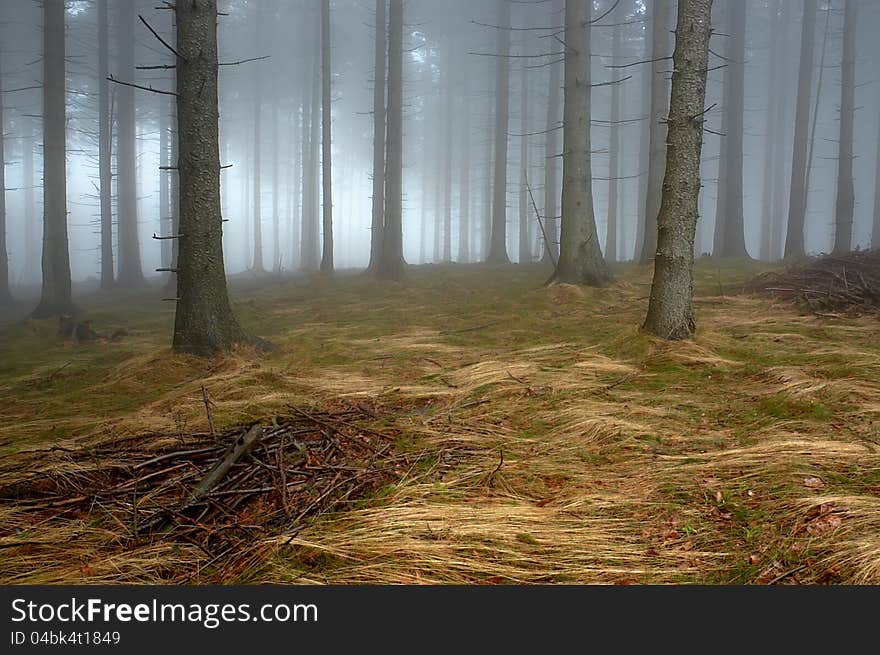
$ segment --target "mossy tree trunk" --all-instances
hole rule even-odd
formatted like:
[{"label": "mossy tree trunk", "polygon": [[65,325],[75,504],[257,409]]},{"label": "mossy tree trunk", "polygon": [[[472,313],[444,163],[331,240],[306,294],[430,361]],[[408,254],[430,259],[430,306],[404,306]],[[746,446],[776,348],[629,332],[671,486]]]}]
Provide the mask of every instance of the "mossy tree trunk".
[{"label": "mossy tree trunk", "polygon": [[593,204],[590,141],[590,96],[591,74],[589,4],[583,0],[567,0],[565,11],[565,59],[562,218],[559,261],[554,280],[566,283],[602,286],[611,279],[603,258],[596,228]]},{"label": "mossy tree trunk", "polygon": [[711,30],[711,0],[679,0],[668,130],[667,160],[660,211],[658,215],[658,240],[653,281],[648,312],[644,327],[647,332],[665,339],[684,339],[690,337],[696,329],[692,306],[693,286],[693,252],[698,216],[698,200],[701,184],[700,169],[708,60],[708,47]]},{"label": "mossy tree trunk", "polygon": [[65,84],[65,0],[43,0],[44,29],[43,34],[43,134],[44,168],[43,182],[44,206],[42,259],[42,286],[40,303],[31,315],[35,318],[45,318],[76,312],[71,297],[72,291],[68,242],[66,196],[66,109]]},{"label": "mossy tree trunk", "polygon": [[180,229],[177,280],[178,298],[174,329],[173,346],[175,351],[205,356],[230,350],[235,343],[245,341],[247,337],[233,314],[228,296],[222,249],[222,223],[220,189],[217,20],[217,0],[189,0],[175,3],[177,30],[177,91],[179,150]]}]

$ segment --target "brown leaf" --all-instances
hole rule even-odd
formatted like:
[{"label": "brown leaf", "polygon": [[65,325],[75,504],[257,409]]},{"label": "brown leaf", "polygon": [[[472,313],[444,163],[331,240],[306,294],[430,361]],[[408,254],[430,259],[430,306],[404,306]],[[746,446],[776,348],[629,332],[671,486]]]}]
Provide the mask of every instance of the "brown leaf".
[{"label": "brown leaf", "polygon": [[807,525],[806,530],[811,534],[816,536],[830,532],[836,529],[842,525],[842,519],[838,516],[834,514],[827,514],[818,518]]},{"label": "brown leaf", "polygon": [[723,494],[720,490],[715,492],[715,499],[718,504],[722,504],[724,502],[724,498]]},{"label": "brown leaf", "polygon": [[546,498],[539,501],[536,504],[537,507],[544,507],[549,504],[555,500],[555,497],[549,497],[551,498]]},{"label": "brown leaf", "polygon": [[803,483],[805,487],[813,489],[821,489],[825,487],[825,483],[821,478],[814,476],[809,476],[804,478]]},{"label": "brown leaf", "polygon": [[760,563],[761,559],[760,555],[756,554],[751,554],[753,555],[750,555],[748,560],[750,565],[755,566]]}]

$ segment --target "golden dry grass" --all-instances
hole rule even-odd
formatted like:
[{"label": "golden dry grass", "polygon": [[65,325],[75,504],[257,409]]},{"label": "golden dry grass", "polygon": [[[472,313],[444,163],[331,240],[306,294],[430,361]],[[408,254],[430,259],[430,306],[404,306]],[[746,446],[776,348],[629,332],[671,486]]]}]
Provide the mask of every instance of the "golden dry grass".
[{"label": "golden dry grass", "polygon": [[[88,516],[40,521],[3,502],[0,579],[11,582],[294,581],[302,583],[746,583],[880,583],[880,441],[876,428],[880,415],[880,326],[875,318],[825,319],[802,315],[776,301],[729,294],[753,270],[717,270],[704,264],[698,286],[698,338],[668,345],[639,334],[649,279],[646,269],[626,269],[611,288],[596,290],[557,285],[540,289],[543,270],[463,268],[414,271],[405,285],[380,286],[361,278],[289,284],[252,293],[236,307],[249,327],[280,346],[268,357],[245,351],[207,362],[167,353],[167,316],[147,319],[128,343],[80,348],[55,343],[48,327],[6,329],[6,347],[29,355],[0,374],[0,444],[10,461],[55,463],[41,448],[144,433],[176,435],[207,427],[200,388],[207,386],[222,426],[284,413],[286,405],[330,407],[342,399],[372,406],[377,426],[400,433],[399,447],[431,451],[433,462],[376,494],[302,526],[293,538],[269,536],[254,545],[247,570],[213,571],[206,555],[189,546],[155,545],[126,550],[116,544],[112,526],[91,524]],[[121,321],[110,309],[98,306],[96,313]]]}]

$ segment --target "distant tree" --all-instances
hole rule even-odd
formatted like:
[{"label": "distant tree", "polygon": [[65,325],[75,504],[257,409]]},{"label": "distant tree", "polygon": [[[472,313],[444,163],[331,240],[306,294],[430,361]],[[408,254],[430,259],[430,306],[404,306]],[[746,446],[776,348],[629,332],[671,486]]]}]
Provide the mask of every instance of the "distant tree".
[{"label": "distant tree", "polygon": [[499,15],[495,99],[496,103],[495,120],[495,152],[491,232],[487,259],[488,263],[508,263],[506,220],[509,113],[510,67],[510,34],[511,12],[509,0],[497,0]]},{"label": "distant tree", "polygon": [[[117,123],[118,129],[117,136],[118,248],[118,285],[127,288],[139,287],[144,281],[138,232],[137,181],[137,149],[135,89],[128,85],[119,85],[117,92],[118,104]],[[117,4],[119,16],[118,52],[119,76],[122,81],[133,82],[135,77],[135,20],[134,1]]]},{"label": "distant tree", "polygon": [[[369,271],[375,271],[379,258],[379,254],[382,242],[382,231],[384,223],[385,191],[386,103],[387,20],[387,0],[376,0],[375,18],[376,26],[374,61],[373,112],[373,159],[371,241]],[[425,204],[423,200],[422,205],[423,213]]]},{"label": "distant tree", "polygon": [[43,136],[44,168],[43,183],[44,205],[42,263],[42,286],[40,303],[31,315],[35,318],[45,318],[76,312],[71,296],[71,276],[68,243],[66,193],[66,126],[65,67],[65,0],[43,0]]},{"label": "distant tree", "polygon": [[857,0],[846,0],[844,21],[841,94],[837,189],[835,213],[836,222],[835,239],[833,251],[837,255],[842,255],[850,252],[852,248],[855,202],[853,172],[854,150],[855,80],[857,19]]},{"label": "distant tree", "polygon": [[229,302],[222,249],[222,224],[220,187],[217,20],[217,0],[189,0],[175,3],[177,68],[176,86],[178,107],[180,220],[179,255],[177,278],[178,296],[174,327],[173,346],[175,351],[205,356],[230,350],[235,343],[252,341],[239,325]]},{"label": "distant tree", "polygon": [[462,49],[461,68],[461,95],[462,109],[461,114],[462,124],[460,128],[460,156],[459,209],[459,222],[458,261],[462,263],[468,263],[471,258],[470,240],[471,236],[470,210],[471,196],[471,131],[470,72],[464,60],[465,55]]},{"label": "distant tree", "polygon": [[554,278],[558,282],[602,286],[611,279],[603,258],[596,228],[593,205],[590,139],[591,111],[590,105],[591,65],[589,5],[582,0],[567,0],[565,10],[565,60],[562,215],[559,262]]},{"label": "distant tree", "polygon": [[[262,65],[260,61],[254,67],[252,96],[253,106],[253,203],[253,271],[259,274],[265,272],[262,230],[262,114],[263,107],[262,86]],[[265,31],[264,8],[261,3],[254,6],[256,17],[254,21],[254,42],[259,43]]]},{"label": "distant tree", "polygon": [[331,86],[332,76],[331,53],[330,12],[330,0],[322,0],[321,11],[321,70],[322,92],[322,183],[323,187],[322,200],[322,210],[323,247],[320,270],[325,273],[333,272],[334,267],[333,219],[332,214],[333,201],[332,192],[332,150],[331,127]]},{"label": "distant tree", "polygon": [[390,0],[389,27],[389,64],[387,118],[386,181],[386,200],[382,255],[377,272],[383,278],[397,280],[402,278],[405,265],[403,254],[403,236],[402,232],[403,130],[403,0]]},{"label": "distant tree", "polygon": [[302,234],[301,241],[301,265],[307,271],[319,270],[319,203],[318,160],[322,126],[319,117],[322,99],[321,82],[321,47],[320,43],[321,13],[318,12],[317,30],[314,37],[315,49],[312,60],[313,67],[309,124],[308,153],[308,160],[303,169],[304,195],[303,211],[301,225]]},{"label": "distant tree", "polygon": [[3,73],[2,60],[2,53],[0,53],[0,305],[11,304],[12,298],[9,281],[9,264],[7,244],[5,168],[6,164],[4,130]]},{"label": "distant tree", "polygon": [[875,174],[874,197],[873,216],[871,246],[876,249],[880,247],[880,122],[878,122],[877,139],[877,151],[875,159]]},{"label": "distant tree", "polygon": [[[615,262],[618,258],[619,205],[619,185],[621,150],[623,146],[620,127],[621,111],[621,97],[622,89],[620,83],[614,83],[611,88],[609,164],[607,227],[604,254],[606,261]],[[626,16],[624,3],[620,0],[614,8],[611,18],[614,25],[612,35],[612,65],[617,66],[622,65],[623,55],[623,26]]]},{"label": "distant tree", "polygon": [[[110,290],[114,284],[114,264],[112,214],[112,150],[109,77],[109,38],[108,0],[97,0],[98,37],[99,137],[99,171],[101,258],[101,289]],[[171,266],[170,258],[168,262],[163,262],[167,267]]]},{"label": "distant tree", "polygon": [[805,253],[804,232],[807,198],[807,153],[809,142],[810,101],[814,64],[814,45],[817,9],[817,0],[805,0],[802,22],[802,31],[800,53],[800,64],[798,80],[790,194],[788,224],[784,253],[785,257],[803,257]]},{"label": "distant tree", "polygon": [[774,237],[776,218],[773,211],[775,202],[781,190],[774,187],[776,170],[781,164],[781,153],[779,133],[782,128],[779,121],[779,108],[782,102],[778,89],[780,82],[780,64],[782,39],[780,37],[780,0],[771,0],[768,6],[770,15],[769,26],[769,51],[767,63],[767,76],[768,84],[767,91],[768,105],[765,118],[765,133],[762,193],[760,235],[760,251],[759,258],[763,261],[772,261],[774,257]]},{"label": "distant tree", "polygon": [[657,241],[657,217],[660,206],[666,159],[667,127],[665,120],[669,109],[668,57],[671,51],[669,27],[673,10],[672,0],[653,0],[651,14],[653,75],[651,79],[650,149],[646,196],[644,242],[640,252],[640,262],[647,263],[654,259]]},{"label": "distant tree", "polygon": [[701,186],[700,171],[704,112],[708,67],[708,47],[711,30],[711,0],[679,0],[668,128],[667,160],[660,211],[658,217],[658,240],[653,281],[645,327],[646,332],[665,339],[684,339],[691,336],[696,328],[692,305],[693,287],[693,252],[698,214],[698,198]]},{"label": "distant tree", "polygon": [[529,72],[525,65],[521,68],[520,101],[520,131],[522,135],[520,139],[520,184],[518,205],[519,219],[519,238],[518,261],[521,265],[531,263],[531,246],[529,226],[530,220],[529,202],[527,186],[528,182],[529,156],[529,118],[528,113],[530,96],[528,80]]}]

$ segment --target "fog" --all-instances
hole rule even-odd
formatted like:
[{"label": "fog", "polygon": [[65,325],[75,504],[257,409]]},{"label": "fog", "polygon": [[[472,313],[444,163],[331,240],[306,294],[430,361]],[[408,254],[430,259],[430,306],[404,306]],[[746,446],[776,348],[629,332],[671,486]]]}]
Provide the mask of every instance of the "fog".
[{"label": "fog", "polygon": [[[256,224],[259,220],[263,271],[279,273],[302,269],[300,238],[303,217],[321,207],[303,207],[303,170],[316,164],[308,155],[308,124],[320,45],[318,0],[226,0],[220,3],[220,116],[224,249],[227,274],[261,273],[255,269]],[[403,232],[405,259],[410,265],[462,259],[460,217],[468,212],[468,260],[480,261],[485,253],[490,220],[498,51],[498,1],[408,0],[405,19]],[[636,250],[637,222],[644,212],[640,183],[647,174],[642,153],[652,68],[645,51],[645,2],[626,0],[592,26],[592,179],[595,216],[601,244],[606,244],[612,122],[619,126],[617,186],[618,238],[616,260],[632,259]],[[783,0],[779,30],[771,35],[770,0],[752,0],[747,3],[743,152],[743,210],[746,246],[751,257],[761,257],[764,181],[778,182],[773,220],[786,224],[803,2]],[[507,179],[507,250],[511,259],[540,258],[544,243],[534,209],[546,209],[546,166],[561,166],[561,138],[556,139],[557,152],[548,152],[547,130],[560,127],[561,115],[547,122],[552,68],[561,66],[559,2],[512,4]],[[372,114],[375,1],[335,0],[331,3],[333,232],[336,268],[364,268],[370,259],[373,127]],[[5,0],[0,8],[9,278],[13,293],[39,286],[42,224],[41,4],[30,0]],[[71,273],[74,281],[98,280],[101,268],[98,151],[98,25],[96,1],[70,0],[66,3],[67,205]],[[805,235],[807,253],[829,252],[834,232],[844,0],[818,6],[810,120],[812,157]],[[168,246],[152,237],[169,233],[172,199],[173,97],[138,88],[133,91],[136,111],[137,235],[144,277],[168,264]],[[855,207],[853,247],[867,247],[871,240],[878,127],[877,46],[873,37],[880,7],[861,2],[857,39],[854,159]],[[110,0],[109,7],[109,73],[114,79],[160,90],[173,89],[172,71],[159,68],[174,59],[148,27],[173,43],[172,13],[153,0],[134,0],[135,76],[120,68],[122,2]],[[728,44],[724,15],[731,3],[717,0],[711,50],[697,254],[712,253],[723,124],[724,51]],[[782,105],[780,129],[767,134],[770,41],[778,40],[783,74],[775,90]],[[782,149],[773,177],[765,169],[765,151],[775,140]],[[123,85],[109,84],[113,139],[119,131],[115,112]],[[113,249],[118,250],[117,177],[113,177]],[[614,25],[620,25],[622,61],[611,62]],[[521,203],[528,220],[526,249],[520,250]],[[593,19],[605,15],[615,2],[593,2]],[[536,206],[522,190],[522,170],[526,169]],[[611,96],[619,88],[621,115],[611,116]],[[111,163],[115,172],[120,151],[114,140]],[[767,256],[776,260],[783,253],[776,243]],[[320,170],[311,178],[319,189]],[[528,160],[522,161],[524,139]]]}]

